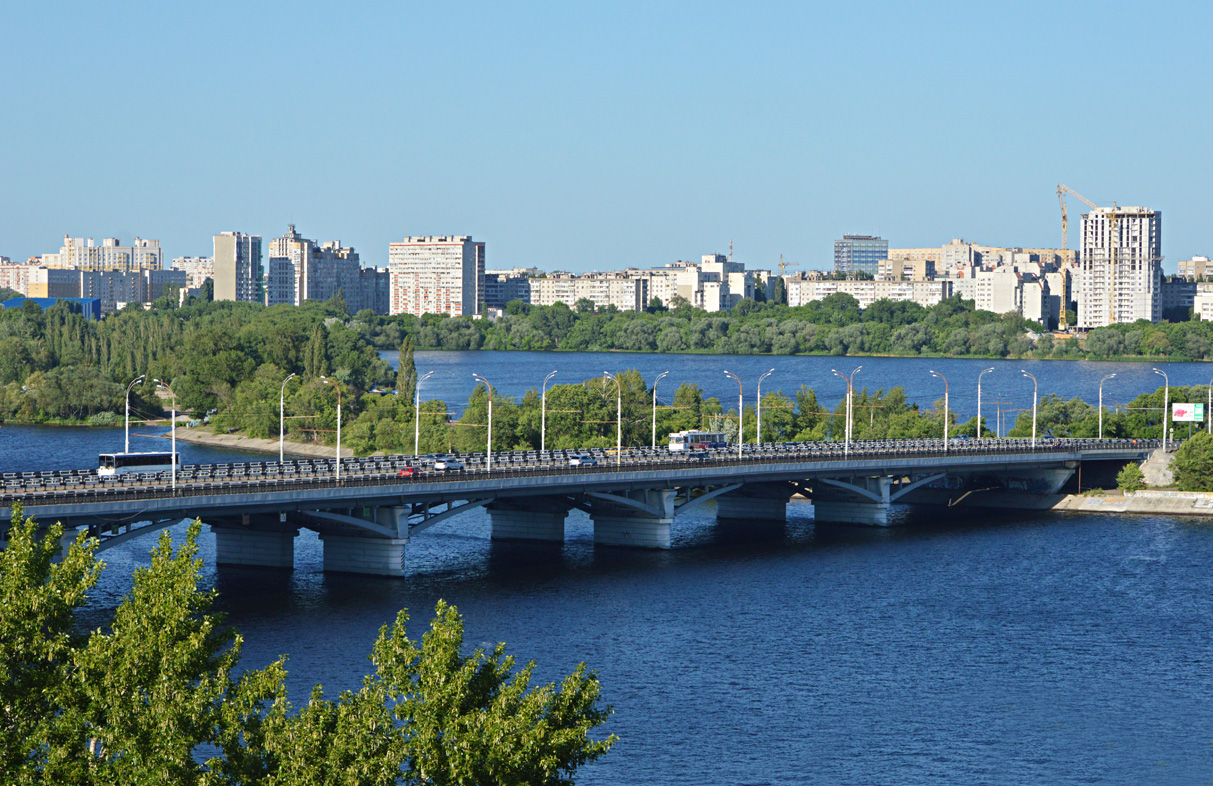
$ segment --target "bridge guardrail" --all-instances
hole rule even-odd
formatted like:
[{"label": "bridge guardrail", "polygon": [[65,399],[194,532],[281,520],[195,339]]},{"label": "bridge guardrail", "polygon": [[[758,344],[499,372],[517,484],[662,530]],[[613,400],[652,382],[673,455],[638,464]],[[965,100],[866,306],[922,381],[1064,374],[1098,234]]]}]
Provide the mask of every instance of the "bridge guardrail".
[{"label": "bridge guardrail", "polygon": [[218,478],[201,482],[196,478],[178,481],[177,490],[157,485],[97,483],[94,487],[64,487],[54,490],[42,488],[15,494],[6,488],[0,493],[0,505],[20,501],[37,505],[52,502],[69,505],[100,501],[128,501],[209,496],[219,493],[238,493],[242,491],[282,491],[414,485],[420,483],[448,482],[452,483],[532,477],[545,477],[575,475],[598,476],[623,472],[752,466],[768,463],[849,461],[865,459],[942,458],[950,456],[996,457],[1006,455],[1044,455],[1073,452],[1077,449],[1146,450],[1161,446],[1161,440],[1074,440],[1053,445],[992,447],[987,445],[959,446],[948,449],[916,449],[869,451],[862,447],[850,449],[848,456],[841,448],[751,452],[739,459],[713,454],[706,458],[697,460],[669,454],[658,459],[626,461],[622,464],[601,463],[596,466],[569,466],[565,464],[542,464],[490,470],[476,468],[447,472],[433,471],[398,477],[393,470],[383,474],[358,472],[356,468],[346,469],[339,484],[331,471],[275,477]]}]

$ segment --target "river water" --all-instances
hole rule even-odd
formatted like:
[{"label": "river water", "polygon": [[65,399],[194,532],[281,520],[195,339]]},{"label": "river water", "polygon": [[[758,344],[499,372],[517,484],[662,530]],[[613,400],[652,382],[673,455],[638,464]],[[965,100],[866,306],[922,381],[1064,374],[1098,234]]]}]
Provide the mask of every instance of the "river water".
[{"label": "river water", "polygon": [[[219,607],[245,635],[244,665],[259,666],[288,653],[292,696],[299,703],[317,681],[331,693],[358,686],[376,630],[408,607],[418,637],[440,597],[455,604],[465,616],[469,646],[505,641],[521,660],[536,659],[540,678],[554,681],[583,660],[596,670],[615,713],[608,727],[621,741],[603,760],[582,770],[579,784],[727,784],[1189,784],[1213,779],[1213,578],[1213,526],[1197,519],[1004,512],[945,519],[931,512],[902,511],[903,526],[882,530],[814,525],[808,505],[793,502],[786,527],[715,522],[710,504],[675,522],[672,551],[656,553],[594,548],[589,519],[574,511],[562,546],[491,542],[487,517],[478,512],[438,525],[410,542],[404,581],[323,574],[319,540],[305,530],[298,539],[293,573],[213,567],[213,539],[203,535],[204,583],[220,590]],[[647,373],[662,365],[705,373],[718,365],[751,376],[782,361],[788,377],[805,358],[417,353],[419,369],[443,368],[432,389],[458,402],[471,388],[462,379],[475,370],[514,396],[555,364],[573,377],[633,367]],[[121,448],[121,429],[54,428],[0,427],[0,470],[89,466],[98,452]],[[1146,367],[1050,362],[1040,381],[1061,396],[1085,395],[1092,379],[1118,370],[1124,400],[1153,387]],[[957,383],[989,362],[865,359],[865,371],[931,400],[928,364]],[[106,551],[107,569],[91,600],[85,623],[98,626],[129,586],[132,569],[148,562],[149,539]],[[1204,364],[1168,364],[1173,384],[1191,384],[1208,373]],[[234,452],[182,444],[186,462],[234,458]],[[134,449],[164,448],[164,441],[135,438]],[[1024,363],[998,367],[1008,377]]]}]

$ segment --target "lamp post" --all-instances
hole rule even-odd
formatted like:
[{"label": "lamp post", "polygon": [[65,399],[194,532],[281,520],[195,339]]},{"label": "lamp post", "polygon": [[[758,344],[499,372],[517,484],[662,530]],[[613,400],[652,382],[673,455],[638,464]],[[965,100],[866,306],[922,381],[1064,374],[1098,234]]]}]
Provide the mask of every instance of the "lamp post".
[{"label": "lamp post", "polygon": [[483,376],[474,373],[472,376],[478,381],[485,385],[488,398],[487,407],[487,424],[486,447],[486,470],[491,472],[491,462],[492,454],[491,450],[492,438],[492,407],[493,401],[492,388],[488,381]]},{"label": "lamp post", "polygon": [[1206,416],[1208,420],[1208,433],[1213,436],[1213,379],[1211,379],[1208,391],[1208,403],[1206,409]]},{"label": "lamp post", "polygon": [[944,444],[944,453],[948,452],[949,401],[949,387],[948,382],[945,376],[935,371],[931,370],[929,374],[944,381],[945,385],[944,414],[943,432]]},{"label": "lamp post", "polygon": [[761,387],[762,381],[773,373],[774,369],[771,369],[759,376],[757,388],[756,427],[756,445],[761,445]]},{"label": "lamp post", "polygon": [[1034,386],[1032,416],[1032,447],[1036,447],[1037,406],[1038,392],[1038,384],[1036,378],[1031,374],[1025,370],[1021,370],[1024,376],[1032,379]]},{"label": "lamp post", "polygon": [[542,387],[541,400],[541,452],[546,452],[546,387],[551,378],[558,373],[555,369],[545,376]]},{"label": "lamp post", "polygon": [[284,394],[287,383],[298,376],[292,372],[284,381],[281,386],[280,393],[280,463],[284,463],[284,422],[285,418],[284,413]]},{"label": "lamp post", "polygon": [[1157,368],[1152,368],[1154,372],[1163,376],[1165,381],[1163,427],[1163,447],[1165,452],[1168,446],[1168,423],[1170,414],[1169,399],[1169,378],[1166,373]]},{"label": "lamp post", "polygon": [[660,380],[668,375],[670,371],[664,371],[657,376],[654,382],[653,390],[652,421],[652,448],[656,449],[656,425],[657,403],[657,388]]},{"label": "lamp post", "polygon": [[129,454],[129,416],[130,412],[129,399],[131,391],[135,385],[142,384],[145,379],[145,375],[140,375],[129,384],[126,389],[125,400],[125,433],[124,452]]},{"label": "lamp post", "polygon": [[175,393],[169,385],[157,379],[152,379],[158,386],[168,390],[172,398],[171,421],[171,488],[175,491],[176,487],[177,467],[178,460],[177,457],[175,432],[176,428],[176,413],[177,415]]},{"label": "lamp post", "polygon": [[615,382],[617,389],[617,445],[616,450],[617,466],[621,465],[622,448],[621,427],[622,420],[621,413],[621,384],[617,377],[604,370],[604,378]]},{"label": "lamp post", "polygon": [[420,384],[432,376],[434,372],[430,371],[418,379],[415,388],[415,409],[414,413],[415,429],[415,435],[414,454],[416,458],[419,454],[419,432],[420,410]]},{"label": "lamp post", "polygon": [[342,394],[340,385],[336,380],[326,377],[321,377],[322,384],[330,384],[334,386],[337,392],[337,427],[336,431],[337,437],[336,454],[337,458],[336,465],[336,482],[340,485],[341,453],[341,402]]},{"label": "lamp post", "polygon": [[724,374],[738,383],[739,387],[739,403],[737,443],[738,447],[738,458],[742,458],[743,430],[743,422],[742,418],[743,410],[743,386],[742,381],[739,376],[726,370]]},{"label": "lamp post", "polygon": [[849,456],[849,445],[852,433],[852,422],[853,378],[863,367],[858,365],[849,376],[832,369],[832,372],[846,381],[847,385],[845,419],[844,456]]},{"label": "lamp post", "polygon": [[981,440],[982,422],[982,383],[981,378],[986,373],[994,371],[993,367],[982,370],[979,374],[977,389],[977,438]]},{"label": "lamp post", "polygon": [[1102,392],[1104,382],[1116,376],[1116,374],[1112,373],[1101,378],[1099,385],[1098,408],[1098,438],[1103,439],[1102,427],[1103,421],[1103,406],[1102,402],[1103,398]]}]

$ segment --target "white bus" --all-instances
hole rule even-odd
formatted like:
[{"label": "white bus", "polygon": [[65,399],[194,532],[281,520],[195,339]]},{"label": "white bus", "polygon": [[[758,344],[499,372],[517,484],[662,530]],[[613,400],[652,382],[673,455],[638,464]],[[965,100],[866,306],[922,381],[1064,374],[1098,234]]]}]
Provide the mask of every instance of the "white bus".
[{"label": "white bus", "polygon": [[669,434],[669,452],[678,452],[692,450],[698,450],[720,446],[727,445],[727,436],[722,432],[708,432],[696,430],[689,430]]},{"label": "white bus", "polygon": [[[144,453],[120,453],[100,454],[97,474],[101,477],[108,477],[125,474],[136,473],[150,473],[171,470],[173,463],[173,454],[169,452],[146,452]],[[177,469],[182,466],[179,452],[176,456]]]}]

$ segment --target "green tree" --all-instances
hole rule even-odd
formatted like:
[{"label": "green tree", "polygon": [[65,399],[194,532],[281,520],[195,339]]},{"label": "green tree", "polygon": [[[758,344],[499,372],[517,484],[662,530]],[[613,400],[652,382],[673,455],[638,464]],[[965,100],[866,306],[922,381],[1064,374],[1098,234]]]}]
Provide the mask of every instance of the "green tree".
[{"label": "green tree", "polygon": [[1213,436],[1201,431],[1184,442],[1175,454],[1172,467],[1176,484],[1181,491],[1213,491]]},{"label": "green tree", "polygon": [[396,386],[397,395],[405,402],[413,402],[417,383],[417,374],[414,356],[414,344],[412,338],[406,335],[400,346]]},{"label": "green tree", "polygon": [[1129,462],[1124,467],[1117,475],[1117,483],[1119,488],[1129,492],[1137,491],[1145,487],[1144,474],[1140,466],[1135,462]]},{"label": "green tree", "polygon": [[532,686],[535,663],[517,669],[502,645],[464,655],[463,622],[455,609],[440,601],[429,631],[416,643],[406,638],[406,613],[381,630],[371,655],[375,670],[359,688],[329,701],[317,685],[308,704],[296,714],[286,697],[283,661],[233,677],[238,668],[242,639],[210,611],[216,593],[199,590],[198,523],[190,525],[185,542],[174,551],[170,534],[162,533],[149,567],[136,570],[133,589],[119,607],[109,628],[75,636],[76,615],[103,566],[94,555],[96,543],[80,536],[56,562],[63,528],[55,525],[39,538],[39,527],[15,506],[7,550],[0,552],[0,657],[0,763],[8,783],[144,784],[437,784],[571,784],[577,768],[609,752],[616,738],[592,739],[589,734],[609,718],[611,708],[600,706],[601,684],[582,664],[557,684]]}]

